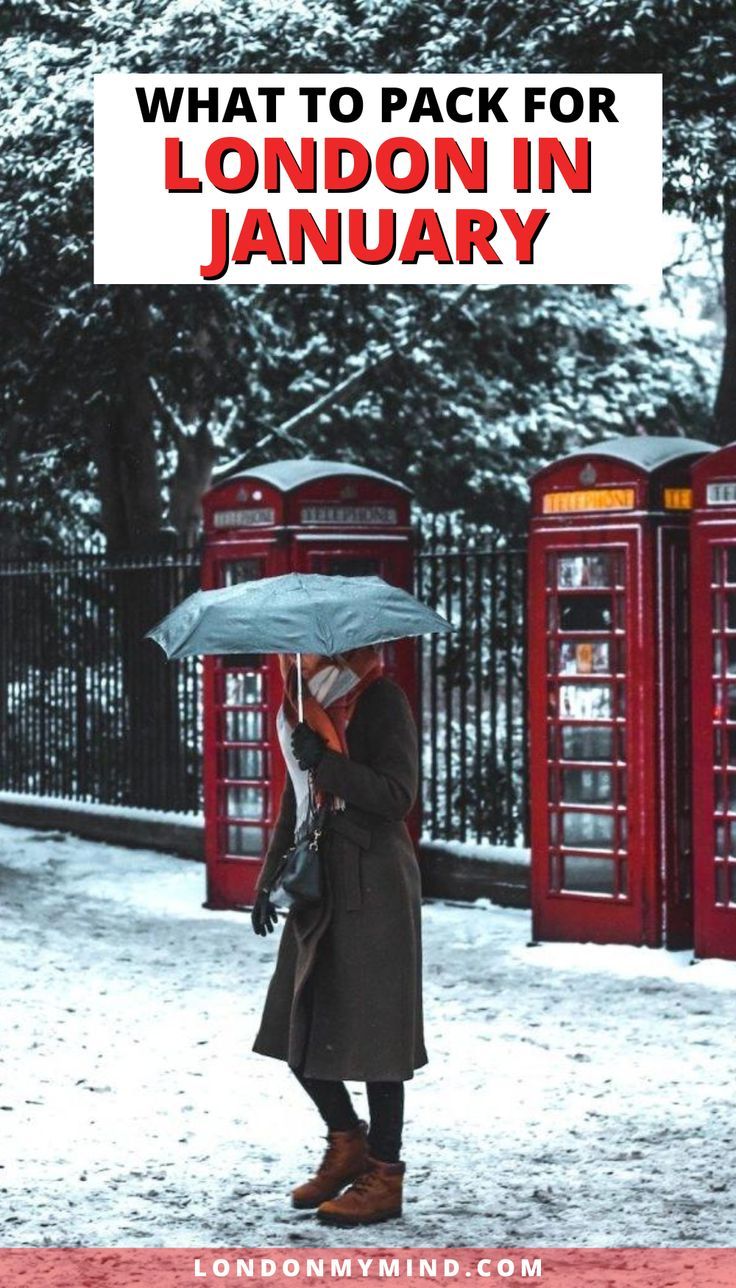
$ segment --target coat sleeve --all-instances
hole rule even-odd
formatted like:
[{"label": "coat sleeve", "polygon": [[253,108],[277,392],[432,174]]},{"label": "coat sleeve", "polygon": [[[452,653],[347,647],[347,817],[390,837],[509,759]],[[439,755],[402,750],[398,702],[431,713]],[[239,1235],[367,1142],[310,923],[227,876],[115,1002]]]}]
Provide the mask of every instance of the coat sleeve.
[{"label": "coat sleeve", "polygon": [[402,821],[410,811],[416,797],[418,781],[418,753],[416,728],[408,699],[400,687],[391,683],[381,689],[380,699],[368,689],[363,700],[372,703],[366,722],[367,757],[360,763],[332,750],[325,751],[314,773],[314,784],[317,789],[339,796],[349,805],[392,821]]},{"label": "coat sleeve", "polygon": [[287,776],[280,804],[279,812],[263,864],[256,883],[256,892],[270,888],[281,859],[294,842],[296,818],[296,804],[294,791],[291,779]]}]

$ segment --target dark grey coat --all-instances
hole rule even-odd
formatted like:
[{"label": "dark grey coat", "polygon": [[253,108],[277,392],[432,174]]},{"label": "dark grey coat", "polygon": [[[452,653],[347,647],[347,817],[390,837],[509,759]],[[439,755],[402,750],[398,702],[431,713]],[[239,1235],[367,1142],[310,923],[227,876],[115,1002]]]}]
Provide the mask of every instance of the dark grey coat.
[{"label": "dark grey coat", "polygon": [[[286,1061],[309,1077],[368,1081],[407,1080],[427,1059],[423,1036],[421,977],[420,877],[415,852],[404,821],[413,804],[417,785],[417,736],[410,706],[401,688],[383,676],[372,683],[358,699],[347,733],[349,757],[327,750],[315,772],[315,788],[343,798],[347,808],[331,817],[324,852],[327,893],[322,907],[287,917],[254,1051]],[[287,781],[276,826],[259,879],[259,888],[269,886],[280,859],[293,842],[295,807],[293,788]]]}]

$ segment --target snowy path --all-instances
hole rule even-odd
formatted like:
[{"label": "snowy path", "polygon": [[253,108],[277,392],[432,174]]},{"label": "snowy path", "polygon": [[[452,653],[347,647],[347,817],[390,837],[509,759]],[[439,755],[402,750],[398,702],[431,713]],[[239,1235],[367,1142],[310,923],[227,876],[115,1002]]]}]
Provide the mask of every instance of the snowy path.
[{"label": "snowy path", "polygon": [[[352,1246],[350,1232],[322,1230],[310,1215],[291,1212],[287,1193],[321,1149],[320,1125],[283,1065],[250,1054],[251,1043],[276,944],[256,939],[243,915],[202,911],[203,869],[194,863],[0,826],[0,879],[4,908],[0,964],[4,1040],[0,1068],[1,1244],[209,1246]],[[436,904],[425,907],[426,997],[430,1064],[409,1086],[405,1155],[409,1167],[405,1220],[359,1234],[360,1245],[734,1245],[736,1240],[734,1205],[736,965],[708,961],[691,967],[688,954],[559,945],[527,948],[528,914],[517,911]]]}]

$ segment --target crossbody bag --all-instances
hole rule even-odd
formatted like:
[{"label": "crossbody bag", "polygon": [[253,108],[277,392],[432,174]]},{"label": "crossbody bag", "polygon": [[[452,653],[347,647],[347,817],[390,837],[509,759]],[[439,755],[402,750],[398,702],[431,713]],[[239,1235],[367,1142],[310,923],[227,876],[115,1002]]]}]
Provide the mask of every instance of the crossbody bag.
[{"label": "crossbody bag", "polygon": [[309,804],[307,818],[301,830],[301,834],[284,856],[275,877],[272,897],[275,903],[287,906],[294,911],[319,905],[324,897],[324,879],[322,846],[331,811],[331,806],[328,802],[317,807],[312,788],[312,776],[310,772],[309,779]]}]

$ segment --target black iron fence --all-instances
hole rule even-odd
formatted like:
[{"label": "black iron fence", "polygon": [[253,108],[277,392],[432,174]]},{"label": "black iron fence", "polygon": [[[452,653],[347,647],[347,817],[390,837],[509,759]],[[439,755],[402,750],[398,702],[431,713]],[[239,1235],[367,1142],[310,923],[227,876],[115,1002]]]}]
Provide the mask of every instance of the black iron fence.
[{"label": "black iron fence", "polygon": [[[199,557],[191,551],[180,554],[112,560],[101,554],[79,554],[30,562],[0,563],[0,790],[185,813],[201,810],[201,717],[199,665],[195,659],[169,666],[158,647],[143,638],[146,629],[199,584]],[[524,839],[527,777],[524,707],[524,554],[484,533],[457,529],[449,523],[424,529],[417,556],[417,592],[457,626],[453,635],[421,642],[420,675],[425,833],[436,838],[515,844]]]},{"label": "black iron fence", "polygon": [[159,647],[144,639],[145,630],[199,584],[199,561],[191,552],[178,556],[108,560],[104,555],[86,554],[28,563],[0,564],[0,788],[7,791],[185,812],[200,809],[201,719],[197,662],[168,666]]},{"label": "black iron fence", "polygon": [[428,637],[420,643],[420,685],[423,744],[423,814],[425,834],[435,838],[517,845],[527,840],[527,765],[525,647],[525,548],[507,544],[487,531],[456,529],[449,520],[423,531],[416,564],[418,595],[451,621],[456,630],[450,635]]}]

